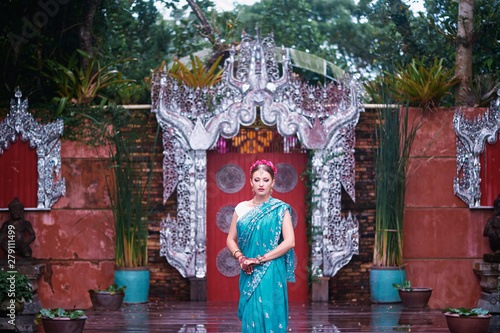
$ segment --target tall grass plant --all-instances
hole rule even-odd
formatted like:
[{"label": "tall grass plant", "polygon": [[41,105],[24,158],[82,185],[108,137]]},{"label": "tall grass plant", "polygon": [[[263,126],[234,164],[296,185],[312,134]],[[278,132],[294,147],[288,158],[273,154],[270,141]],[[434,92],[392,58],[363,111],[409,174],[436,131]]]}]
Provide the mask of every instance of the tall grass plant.
[{"label": "tall grass plant", "polygon": [[400,266],[402,262],[403,242],[403,227],[404,207],[409,158],[411,149],[418,129],[421,125],[421,117],[409,119],[408,105],[394,106],[393,102],[389,97],[388,90],[385,85],[381,93],[386,102],[377,109],[378,119],[375,131],[376,138],[375,175],[375,196],[376,214],[375,241],[373,261],[374,266]]},{"label": "tall grass plant", "polygon": [[113,144],[109,152],[111,164],[110,168],[111,172],[107,179],[110,199],[114,217],[116,238],[115,263],[117,267],[138,267],[147,266],[148,262],[148,218],[151,212],[151,190],[154,165],[154,152],[159,134],[158,126],[152,152],[146,152],[143,147],[144,143],[140,141],[140,136],[136,130],[117,131],[113,137]]}]

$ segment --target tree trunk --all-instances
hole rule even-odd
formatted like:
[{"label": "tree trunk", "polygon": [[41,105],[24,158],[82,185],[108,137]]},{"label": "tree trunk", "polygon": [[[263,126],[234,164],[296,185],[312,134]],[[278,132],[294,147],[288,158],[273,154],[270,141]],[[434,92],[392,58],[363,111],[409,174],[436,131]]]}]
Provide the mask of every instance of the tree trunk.
[{"label": "tree trunk", "polygon": [[[93,56],[92,30],[92,26],[94,17],[100,0],[86,0],[83,5],[84,5],[82,17],[81,24],[79,28],[79,48],[91,56]],[[88,59],[84,59],[84,67],[86,68],[88,64]]]},{"label": "tree trunk", "polygon": [[215,33],[214,29],[213,29],[208,20],[197,4],[195,0],[187,0],[188,3],[201,23],[202,25],[201,30],[203,35],[209,39],[212,44],[216,44],[215,36],[214,38]]},{"label": "tree trunk", "polygon": [[460,82],[455,89],[455,105],[465,105],[467,102],[467,96],[469,88],[469,80],[472,76],[472,52],[474,28],[473,23],[474,0],[459,0],[457,35],[456,68],[456,77],[460,78]]}]

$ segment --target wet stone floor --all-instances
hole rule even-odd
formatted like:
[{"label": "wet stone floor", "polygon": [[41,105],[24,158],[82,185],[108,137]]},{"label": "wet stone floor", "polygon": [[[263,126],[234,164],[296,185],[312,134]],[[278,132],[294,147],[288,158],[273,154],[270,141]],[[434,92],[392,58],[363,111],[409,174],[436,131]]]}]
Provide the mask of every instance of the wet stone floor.
[{"label": "wet stone floor", "polygon": [[[160,300],[154,300],[146,304],[124,304],[120,311],[96,312],[90,309],[85,312],[88,318],[83,332],[165,332],[188,333],[229,332],[237,333],[241,331],[241,324],[236,315],[237,311],[237,303],[203,302],[172,302]],[[401,304],[375,304],[360,306],[345,306],[321,303],[306,304],[298,303],[290,303],[290,313],[289,332],[309,332],[326,333],[349,332],[449,332],[444,315],[440,310],[427,308],[423,309],[411,309],[403,308]]]}]

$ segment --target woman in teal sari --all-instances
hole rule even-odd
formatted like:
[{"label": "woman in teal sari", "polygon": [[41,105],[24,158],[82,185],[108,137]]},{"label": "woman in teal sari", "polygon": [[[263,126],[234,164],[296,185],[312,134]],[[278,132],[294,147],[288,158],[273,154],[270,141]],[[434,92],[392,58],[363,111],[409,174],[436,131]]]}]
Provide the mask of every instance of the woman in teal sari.
[{"label": "woman in teal sari", "polygon": [[288,305],[287,282],[295,282],[293,248],[295,244],[294,233],[290,213],[290,206],[282,201],[271,197],[272,188],[277,170],[270,161],[260,160],[254,163],[250,170],[250,182],[255,196],[250,200],[242,202],[236,206],[227,240],[227,246],[234,258],[238,260],[242,269],[239,282],[240,298],[238,309],[238,316],[242,321],[242,332],[264,332],[269,333],[286,332],[288,324]]}]

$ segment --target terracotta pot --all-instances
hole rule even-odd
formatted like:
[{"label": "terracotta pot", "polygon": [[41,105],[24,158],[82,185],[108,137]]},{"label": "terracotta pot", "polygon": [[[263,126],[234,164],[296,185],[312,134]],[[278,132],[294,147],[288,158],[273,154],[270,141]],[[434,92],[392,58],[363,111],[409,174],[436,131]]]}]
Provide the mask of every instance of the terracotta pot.
[{"label": "terracotta pot", "polygon": [[447,325],[451,333],[487,333],[489,327],[491,315],[477,316],[460,316],[457,314],[445,313]]},{"label": "terracotta pot", "polygon": [[402,290],[398,290],[402,303],[404,307],[417,308],[421,308],[426,306],[431,296],[432,288],[412,288],[411,291]]},{"label": "terracotta pot", "polygon": [[46,333],[62,333],[60,332],[69,333],[80,333],[83,331],[86,319],[89,318],[86,316],[82,316],[75,319],[63,318],[52,318],[42,317],[43,328]]},{"label": "terracotta pot", "polygon": [[94,310],[99,311],[115,311],[119,310],[123,302],[125,296],[125,292],[117,292],[113,293],[104,291],[89,291],[90,298],[94,308]]}]

